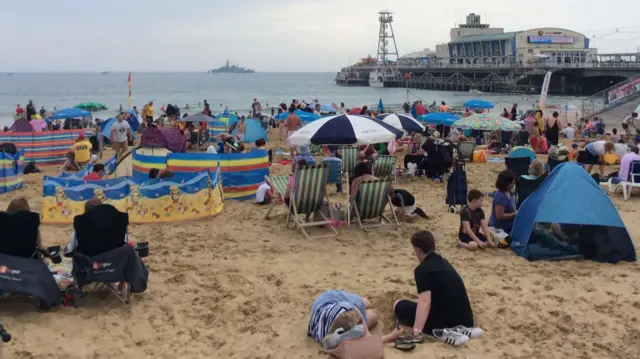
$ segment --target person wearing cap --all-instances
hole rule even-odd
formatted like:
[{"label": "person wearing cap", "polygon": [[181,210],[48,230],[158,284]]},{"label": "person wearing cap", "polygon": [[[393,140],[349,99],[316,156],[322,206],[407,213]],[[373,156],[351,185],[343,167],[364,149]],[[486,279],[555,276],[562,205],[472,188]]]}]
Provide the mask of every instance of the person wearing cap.
[{"label": "person wearing cap", "polygon": [[76,163],[80,165],[86,164],[90,162],[91,158],[91,154],[92,146],[91,142],[87,140],[84,133],[80,133],[75,143],[72,145],[71,150],[74,154]]},{"label": "person wearing cap", "polygon": [[299,160],[304,159],[309,167],[315,165],[315,160],[313,156],[312,157],[310,153],[309,146],[307,145],[303,145],[298,147],[298,154],[294,157],[291,169],[291,173],[294,173],[294,171]]}]

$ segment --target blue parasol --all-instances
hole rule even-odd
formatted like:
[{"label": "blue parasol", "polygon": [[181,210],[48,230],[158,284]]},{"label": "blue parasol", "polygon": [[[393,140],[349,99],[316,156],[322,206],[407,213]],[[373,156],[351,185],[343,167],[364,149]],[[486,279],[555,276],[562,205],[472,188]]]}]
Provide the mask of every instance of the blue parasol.
[{"label": "blue parasol", "polygon": [[465,102],[463,105],[468,108],[475,109],[490,109],[495,107],[492,103],[487,101],[481,100],[472,100]]},{"label": "blue parasol", "polygon": [[91,113],[86,110],[78,108],[69,108],[61,110],[56,112],[45,120],[48,122],[59,119],[75,118],[79,118],[90,117]]},{"label": "blue parasol", "polygon": [[442,112],[433,112],[418,117],[417,120],[430,124],[439,125],[452,126],[454,122],[460,119],[461,117],[450,113]]},{"label": "blue parasol", "polygon": [[378,110],[379,112],[383,112],[384,110],[384,106],[381,98],[380,97],[378,104]]},{"label": "blue parasol", "polygon": [[[295,110],[294,113],[295,114],[299,117],[302,122],[309,122],[314,121],[320,118],[321,117],[313,113],[300,110]],[[275,116],[275,120],[284,120],[289,116],[289,112],[288,111],[282,113]]]}]

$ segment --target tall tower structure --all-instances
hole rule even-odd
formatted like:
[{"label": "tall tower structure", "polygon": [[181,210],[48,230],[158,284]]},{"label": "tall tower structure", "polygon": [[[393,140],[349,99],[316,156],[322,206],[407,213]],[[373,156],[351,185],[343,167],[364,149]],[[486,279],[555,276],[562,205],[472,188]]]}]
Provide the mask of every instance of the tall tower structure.
[{"label": "tall tower structure", "polygon": [[392,25],[393,17],[391,12],[383,10],[379,12],[379,20],[380,26],[377,59],[377,63],[383,64],[389,61],[397,61],[399,57],[393,29]]}]

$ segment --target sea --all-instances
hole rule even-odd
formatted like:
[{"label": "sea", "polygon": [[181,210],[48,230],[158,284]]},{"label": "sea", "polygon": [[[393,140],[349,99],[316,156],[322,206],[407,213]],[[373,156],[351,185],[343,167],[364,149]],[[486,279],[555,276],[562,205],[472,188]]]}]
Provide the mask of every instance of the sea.
[{"label": "sea", "polygon": [[[131,89],[132,93],[131,104],[128,103],[127,73],[31,73],[0,74],[0,126],[7,126],[12,123],[17,103],[25,107],[31,99],[39,112],[42,106],[49,112],[75,106],[83,102],[99,102],[107,106],[109,110],[93,113],[94,118],[109,118],[114,116],[121,105],[125,109],[137,106],[140,110],[147,101],[153,101],[155,110],[159,111],[162,105],[172,104],[184,109],[188,104],[191,109],[182,112],[197,111],[206,99],[214,113],[222,112],[226,108],[241,114],[248,113],[254,98],[258,99],[263,107],[263,114],[268,113],[267,109],[283,102],[288,104],[293,99],[304,100],[308,102],[316,100],[321,104],[344,103],[347,108],[377,105],[380,99],[386,104],[401,104],[407,101],[423,100],[427,104],[444,101],[451,106],[462,105],[466,100],[483,99],[508,108],[514,103],[518,103],[520,109],[529,109],[535,106],[540,95],[481,94],[465,92],[450,92],[397,88],[348,87],[335,85],[335,73],[264,73],[242,74],[174,73],[132,73]],[[576,97],[549,97],[546,103],[579,106],[581,99]]]}]

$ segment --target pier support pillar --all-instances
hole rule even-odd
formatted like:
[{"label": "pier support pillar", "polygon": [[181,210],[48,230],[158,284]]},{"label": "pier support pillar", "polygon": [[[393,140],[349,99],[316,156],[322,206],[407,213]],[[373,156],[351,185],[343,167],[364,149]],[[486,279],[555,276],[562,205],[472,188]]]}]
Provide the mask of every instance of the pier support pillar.
[{"label": "pier support pillar", "polygon": [[561,76],[561,93],[562,95],[566,95],[567,94],[566,77],[567,76]]}]

